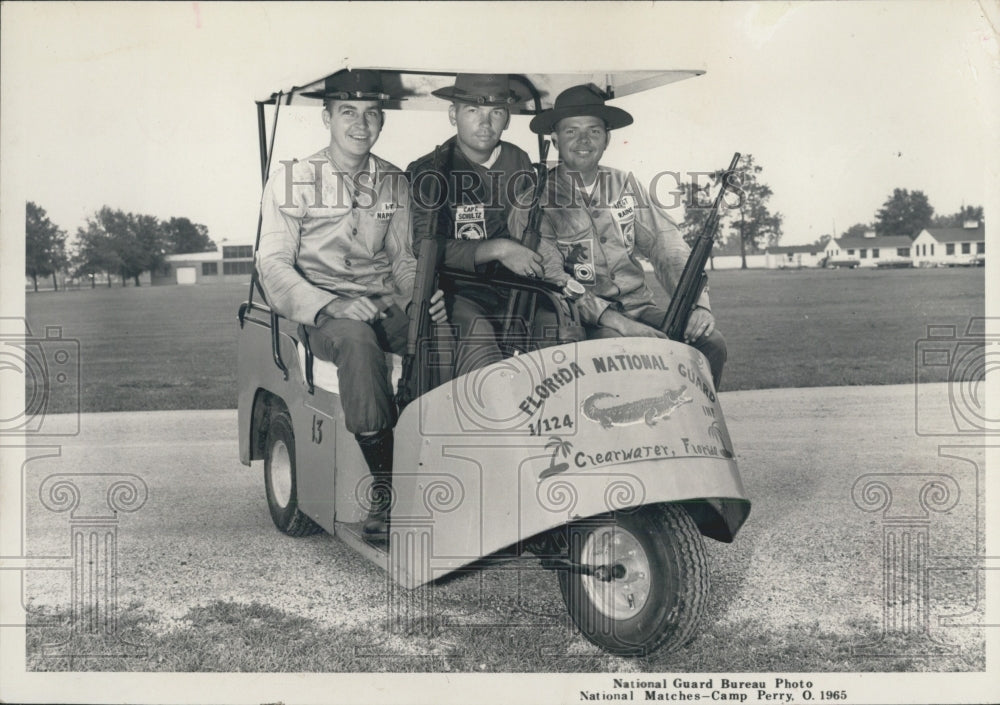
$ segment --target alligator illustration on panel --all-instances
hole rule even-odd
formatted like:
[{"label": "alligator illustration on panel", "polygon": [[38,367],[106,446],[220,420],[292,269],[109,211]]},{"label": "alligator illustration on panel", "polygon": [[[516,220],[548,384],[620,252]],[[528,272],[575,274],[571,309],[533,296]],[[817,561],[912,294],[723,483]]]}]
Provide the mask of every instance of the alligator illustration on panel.
[{"label": "alligator illustration on panel", "polygon": [[649,397],[612,406],[597,406],[602,399],[620,398],[619,395],[601,392],[595,393],[586,398],[581,407],[583,415],[592,421],[600,423],[603,428],[610,428],[615,425],[629,425],[644,421],[648,426],[654,426],[658,419],[669,417],[676,408],[684,404],[692,402],[692,397],[686,394],[686,385],[677,390],[667,390],[660,396]]}]

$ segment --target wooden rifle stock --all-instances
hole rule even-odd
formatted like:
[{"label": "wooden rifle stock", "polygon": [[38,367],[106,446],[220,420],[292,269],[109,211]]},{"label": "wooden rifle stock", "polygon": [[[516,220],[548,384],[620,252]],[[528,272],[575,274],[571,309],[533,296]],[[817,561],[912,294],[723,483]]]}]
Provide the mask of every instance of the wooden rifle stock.
[{"label": "wooden rifle stock", "polygon": [[720,190],[712,206],[712,210],[692,248],[672,297],[660,328],[671,340],[682,341],[692,309],[700,297],[707,280],[704,270],[710,256],[719,222],[719,209],[728,186],[731,175],[735,170],[741,157],[740,153],[735,153],[730,165],[722,177]]},{"label": "wooden rifle stock", "polygon": [[[431,202],[434,209],[428,220],[427,230],[421,239],[416,253],[417,261],[412,299],[413,305],[410,314],[406,353],[403,359],[401,375],[395,401],[400,411],[408,404],[427,390],[423,388],[430,376],[430,369],[420,369],[417,361],[422,359],[421,352],[422,344],[432,339],[433,325],[429,314],[430,300],[436,290],[438,268],[443,260],[444,249],[436,231],[441,192],[439,183],[436,196]],[[441,157],[439,149],[435,148],[433,170],[436,175],[441,173]],[[427,359],[421,360],[426,368]]]},{"label": "wooden rifle stock", "polygon": [[541,202],[546,186],[548,169],[546,163],[550,143],[546,139],[541,150],[540,160],[537,166],[537,178],[528,217],[527,223],[521,238],[521,244],[533,251],[537,250],[541,237],[539,227],[542,214]]}]

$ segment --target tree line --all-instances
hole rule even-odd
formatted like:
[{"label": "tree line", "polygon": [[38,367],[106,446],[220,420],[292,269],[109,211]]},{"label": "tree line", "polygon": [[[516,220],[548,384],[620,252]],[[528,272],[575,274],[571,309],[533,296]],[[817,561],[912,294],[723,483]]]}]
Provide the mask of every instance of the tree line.
[{"label": "tree line", "polygon": [[[875,214],[872,223],[854,223],[836,238],[859,238],[872,231],[879,235],[904,235],[914,240],[925,228],[960,228],[968,221],[984,222],[984,208],[980,206],[963,206],[955,213],[944,215],[936,215],[926,195],[920,190],[910,191],[906,189],[896,188]],[[831,239],[831,234],[824,234],[813,244],[824,245]]]},{"label": "tree line", "polygon": [[139,277],[145,271],[154,271],[163,266],[166,255],[210,251],[218,248],[210,238],[207,227],[184,217],[173,217],[164,221],[153,216],[126,212],[106,206],[87,219],[85,225],[78,228],[72,247],[67,245],[67,232],[52,222],[43,208],[29,201],[26,206],[26,234],[25,271],[37,292],[39,277],[51,276],[54,288],[58,290],[57,274],[64,271],[78,278],[89,277],[92,286],[96,286],[96,274],[105,274],[110,288],[113,275],[120,276],[123,287],[128,279],[133,279],[136,286],[140,286]]},{"label": "tree line", "polygon": [[[153,216],[128,213],[105,206],[87,220],[85,226],[78,228],[72,252],[67,252],[66,232],[51,222],[43,208],[28,201],[26,215],[26,275],[32,278],[36,292],[39,277],[51,276],[57,289],[56,273],[67,269],[75,277],[90,277],[93,286],[95,274],[106,274],[109,288],[112,274],[121,277],[123,284],[131,277],[138,287],[140,273],[159,269],[167,255],[217,250],[205,226],[182,217],[161,221]],[[722,246],[733,241],[739,245],[743,269],[747,268],[746,256],[778,245],[782,236],[783,214],[771,211],[769,204],[773,191],[761,178],[763,167],[756,163],[752,154],[745,154],[733,176],[737,189],[725,200],[715,241]],[[923,229],[960,227],[969,220],[984,221],[983,206],[963,206],[957,213],[936,216],[924,192],[896,188],[875,214],[872,223],[855,223],[839,235],[823,234],[814,244],[824,246],[833,237],[863,237],[866,232],[874,230],[878,235],[906,235],[914,239]],[[686,206],[682,232],[688,243],[700,234],[711,211],[710,191],[714,192],[724,175],[723,169],[681,185]]]},{"label": "tree line", "polygon": [[[761,178],[763,168],[755,162],[752,154],[745,154],[736,171],[734,183],[738,185],[737,192],[727,199],[721,211],[720,225],[716,237],[716,243],[723,246],[734,241],[739,245],[743,269],[747,268],[746,257],[748,253],[762,253],[769,247],[778,245],[782,236],[783,214],[771,211],[769,204],[773,191]],[[913,239],[923,230],[929,228],[959,228],[969,221],[984,222],[983,206],[962,206],[955,214],[937,215],[923,191],[895,188],[874,216],[872,222],[854,224],[838,235],[824,234],[813,245],[824,246],[833,237],[863,237],[866,232],[874,231],[878,235],[905,235]],[[699,235],[711,211],[710,193],[716,193],[725,170],[718,170],[700,181],[696,178],[681,185],[686,206],[682,231],[689,244]]]},{"label": "tree line", "polygon": [[[163,264],[165,255],[207,251],[216,248],[204,225],[191,223],[186,217],[160,221],[152,216],[127,213],[104,206],[78,230],[73,253],[66,254],[66,233],[50,222],[42,208],[29,201],[27,212],[27,233],[26,274],[33,279],[36,292],[38,276],[52,276],[56,285],[55,273],[69,266],[73,276],[83,277],[105,272],[110,287],[112,274],[120,276],[123,283],[131,277],[139,286],[139,275],[145,271],[153,271]],[[752,154],[747,154],[742,159],[734,177],[740,188],[727,199],[716,240],[722,244],[734,238],[740,245],[745,269],[747,253],[759,252],[778,243],[781,237],[782,214],[771,212],[767,203],[774,192],[760,178],[763,168],[755,163]],[[682,185],[687,205],[683,233],[689,242],[699,234],[710,211],[709,189],[723,177],[724,169],[706,175],[704,184],[695,179]]]}]

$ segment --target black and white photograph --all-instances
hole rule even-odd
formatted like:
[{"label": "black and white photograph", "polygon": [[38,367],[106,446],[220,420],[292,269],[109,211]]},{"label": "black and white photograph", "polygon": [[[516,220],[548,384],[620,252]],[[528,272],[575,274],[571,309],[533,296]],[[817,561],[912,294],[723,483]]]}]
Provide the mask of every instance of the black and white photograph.
[{"label": "black and white photograph", "polygon": [[51,2],[0,3],[0,702],[33,703],[506,703],[721,702],[803,704],[1000,702],[1000,548],[997,530],[1000,400],[1000,230],[1000,7],[994,2]]}]

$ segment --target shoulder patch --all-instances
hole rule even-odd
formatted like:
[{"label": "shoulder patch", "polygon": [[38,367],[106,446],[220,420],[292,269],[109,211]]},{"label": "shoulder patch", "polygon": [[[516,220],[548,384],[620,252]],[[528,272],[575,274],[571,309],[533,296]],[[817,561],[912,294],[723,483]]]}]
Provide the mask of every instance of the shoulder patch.
[{"label": "shoulder patch", "polygon": [[481,240],[486,238],[485,217],[485,208],[482,204],[457,205],[455,215],[455,227],[454,238],[462,240]]}]

